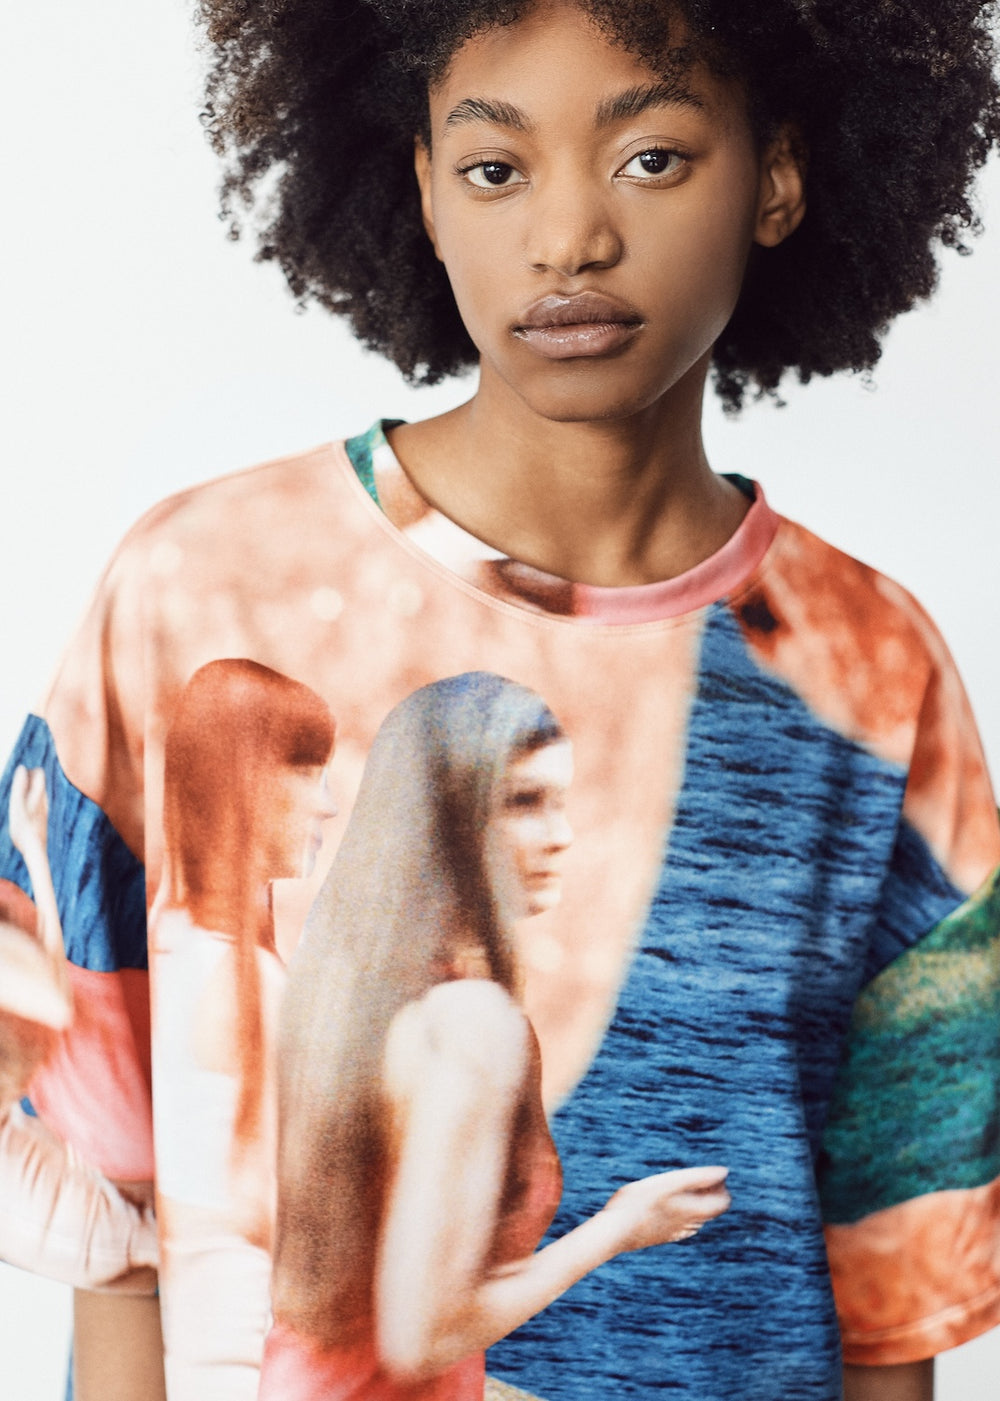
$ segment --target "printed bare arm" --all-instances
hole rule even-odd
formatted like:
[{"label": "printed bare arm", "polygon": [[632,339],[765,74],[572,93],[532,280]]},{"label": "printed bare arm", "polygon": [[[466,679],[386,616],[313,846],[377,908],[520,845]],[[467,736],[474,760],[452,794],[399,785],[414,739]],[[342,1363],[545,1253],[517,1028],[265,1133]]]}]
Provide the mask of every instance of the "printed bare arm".
[{"label": "printed bare arm", "polygon": [[544,1308],[586,1274],[619,1253],[686,1238],[728,1207],[724,1168],[706,1167],[663,1173],[625,1185],[595,1215],[537,1253],[493,1271],[486,1266],[501,1197],[511,1126],[523,1090],[528,1051],[528,1027],[518,1007],[496,983],[465,979],[441,985],[397,1015],[388,1035],[385,1068],[397,1154],[379,1240],[375,1282],[377,1342],[382,1365],[399,1377],[414,1380],[434,1375],[465,1357],[491,1345]]},{"label": "printed bare arm", "polygon": [[48,857],[48,803],[44,771],[17,766],[13,775],[9,807],[9,831],[12,842],[23,858],[32,884],[37,915],[37,937],[49,959],[58,988],[69,997],[69,980],[65,965],[65,952],[62,930]]}]

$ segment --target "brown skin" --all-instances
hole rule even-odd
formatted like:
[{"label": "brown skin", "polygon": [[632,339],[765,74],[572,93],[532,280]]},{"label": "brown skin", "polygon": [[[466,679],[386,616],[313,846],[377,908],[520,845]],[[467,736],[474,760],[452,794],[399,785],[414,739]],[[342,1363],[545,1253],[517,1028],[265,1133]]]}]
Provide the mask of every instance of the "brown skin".
[{"label": "brown skin", "polygon": [[[432,152],[418,144],[416,166],[428,234],[447,269],[463,318],[481,353],[480,389],[468,404],[439,418],[396,430],[392,443],[421,493],[448,516],[513,557],[568,578],[596,584],[633,584],[671,577],[698,563],[729,539],[746,509],[745,499],[710,471],[701,438],[702,397],[712,344],[732,313],[753,244],[774,245],[795,228],[803,212],[802,179],[787,132],[761,150],[749,130],[741,88],[698,67],[684,78],[698,103],[661,100],[636,115],[598,122],[599,105],[632,90],[656,87],[656,73],[610,42],[572,5],[544,3],[515,26],[485,33],[465,45],[431,95]],[[539,297],[602,293],[633,309],[643,324],[627,346],[611,354],[554,361],[541,358],[514,330]],[[524,130],[498,120],[447,118],[469,97],[518,108]],[[483,174],[467,169],[478,160],[511,170],[503,186],[482,188]],[[649,175],[637,159],[648,150],[664,151],[665,172]]]},{"label": "brown skin", "polygon": [[898,1366],[874,1367],[844,1366],[844,1401],[934,1401],[934,1359],[930,1358],[916,1363]]},{"label": "brown skin", "polygon": [[163,1371],[159,1307],[157,1298],[93,1293],[77,1290],[74,1295],[74,1395],[77,1401],[165,1401],[166,1393]]}]

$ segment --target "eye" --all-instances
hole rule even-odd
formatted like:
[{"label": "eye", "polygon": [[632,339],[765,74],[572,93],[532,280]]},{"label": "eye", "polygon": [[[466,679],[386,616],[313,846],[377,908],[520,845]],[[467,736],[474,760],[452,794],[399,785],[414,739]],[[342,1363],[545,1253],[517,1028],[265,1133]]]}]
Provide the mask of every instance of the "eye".
[{"label": "eye", "polygon": [[674,174],[685,164],[685,158],[675,151],[661,148],[651,148],[637,153],[622,167],[620,174],[636,179],[653,179]]},{"label": "eye", "polygon": [[510,164],[498,161],[485,161],[463,168],[460,172],[471,184],[480,189],[491,189],[507,187],[523,182],[524,177]]},{"label": "eye", "polygon": [[543,791],[535,788],[529,789],[519,789],[507,795],[505,805],[508,810],[515,811],[530,811],[542,805],[545,796]]}]

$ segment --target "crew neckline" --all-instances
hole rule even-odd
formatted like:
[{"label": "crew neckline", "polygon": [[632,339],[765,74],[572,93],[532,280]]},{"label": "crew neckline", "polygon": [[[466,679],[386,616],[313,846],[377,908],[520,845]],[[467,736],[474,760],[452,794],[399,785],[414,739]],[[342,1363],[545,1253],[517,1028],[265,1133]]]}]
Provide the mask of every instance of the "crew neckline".
[{"label": "crew neckline", "polygon": [[758,483],[737,474],[724,474],[753,502],[740,524],[725,545],[689,570],[670,579],[639,585],[604,586],[577,583],[521,563],[477,538],[423,499],[406,474],[385,435],[405,420],[380,418],[369,430],[344,441],[345,452],[358,482],[387,521],[440,566],[491,595],[536,612],[586,623],[632,625],[664,620],[700,610],[736,592],[759,567],[775,536],[781,519],[768,504]]}]

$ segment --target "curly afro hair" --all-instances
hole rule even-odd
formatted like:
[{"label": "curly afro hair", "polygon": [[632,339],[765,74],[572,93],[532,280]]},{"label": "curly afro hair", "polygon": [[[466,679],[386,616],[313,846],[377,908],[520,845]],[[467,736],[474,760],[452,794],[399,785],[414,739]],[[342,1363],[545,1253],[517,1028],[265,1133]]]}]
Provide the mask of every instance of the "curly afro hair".
[{"label": "curly afro hair", "polygon": [[[971,181],[1000,137],[1000,102],[995,63],[995,5],[977,0],[580,0],[581,7],[613,38],[653,66],[698,60],[745,83],[752,124],[761,140],[790,120],[801,135],[806,158],[808,213],[800,229],[776,249],[754,249],[739,304],[714,349],[714,381],[727,409],[739,409],[749,388],[773,394],[787,369],[801,379],[875,366],[888,323],[935,288],[937,243],[967,251],[962,234],[979,229],[969,196]],[[423,228],[412,164],[413,138],[427,129],[427,90],[464,40],[485,29],[515,23],[533,0],[202,0],[198,8],[213,52],[203,118],[215,149],[226,161],[221,201],[234,238],[247,211],[256,219],[259,260],[276,260],[301,304],[313,299],[348,318],[362,343],[387,355],[413,383],[432,383],[474,365],[478,357]],[[679,17],[685,26],[686,48],[670,47],[670,27]]]}]

